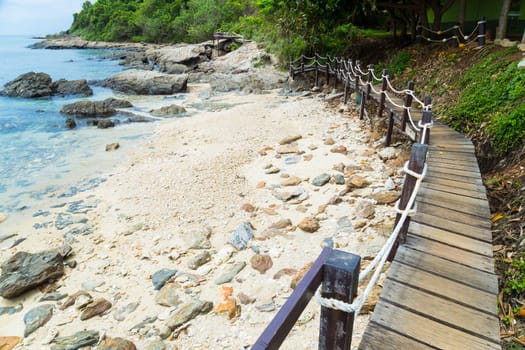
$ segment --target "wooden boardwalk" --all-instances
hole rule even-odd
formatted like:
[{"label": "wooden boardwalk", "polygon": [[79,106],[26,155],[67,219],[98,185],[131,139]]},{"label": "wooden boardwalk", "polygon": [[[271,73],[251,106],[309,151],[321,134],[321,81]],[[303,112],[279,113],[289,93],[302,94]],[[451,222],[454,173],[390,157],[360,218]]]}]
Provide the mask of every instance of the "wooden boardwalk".
[{"label": "wooden boardwalk", "polygon": [[462,135],[437,122],[431,130],[429,153],[427,157],[428,171],[417,197],[417,212],[412,218],[408,231],[406,244],[400,246],[387,274],[387,278],[370,321],[358,349],[500,349],[499,322],[497,311],[498,283],[494,271],[490,217],[490,211],[472,143]]}]

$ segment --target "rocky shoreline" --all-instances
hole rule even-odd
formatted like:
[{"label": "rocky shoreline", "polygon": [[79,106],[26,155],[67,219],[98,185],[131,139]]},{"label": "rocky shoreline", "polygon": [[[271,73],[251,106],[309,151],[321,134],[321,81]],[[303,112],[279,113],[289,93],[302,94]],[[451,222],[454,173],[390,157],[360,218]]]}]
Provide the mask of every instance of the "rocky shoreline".
[{"label": "rocky shoreline", "polygon": [[[370,131],[367,124],[358,119],[353,107],[337,109],[329,106],[340,102],[340,96],[321,92],[298,92],[290,95],[284,76],[268,64],[260,68],[258,62],[268,60],[263,52],[256,50],[256,43],[249,43],[230,54],[199,64],[200,73],[188,73],[190,90],[223,91],[207,97],[207,102],[223,107],[210,111],[195,112],[190,119],[165,120],[156,125],[154,136],[117,171],[102,178],[92,179],[53,196],[54,205],[34,211],[16,226],[10,225],[9,215],[0,217],[0,347],[23,349],[69,349],[87,346],[98,349],[234,349],[250,347],[286,299],[299,279],[324,246],[331,246],[361,255],[365,260],[374,256],[392,229],[394,220],[393,202],[398,198],[402,179],[400,168],[408,155],[403,146],[383,148],[380,134]],[[320,306],[311,303],[284,344],[283,349],[316,349]],[[358,344],[360,334],[367,322],[373,299],[356,322],[354,344]],[[243,88],[232,88],[241,81],[250,82]]]}]

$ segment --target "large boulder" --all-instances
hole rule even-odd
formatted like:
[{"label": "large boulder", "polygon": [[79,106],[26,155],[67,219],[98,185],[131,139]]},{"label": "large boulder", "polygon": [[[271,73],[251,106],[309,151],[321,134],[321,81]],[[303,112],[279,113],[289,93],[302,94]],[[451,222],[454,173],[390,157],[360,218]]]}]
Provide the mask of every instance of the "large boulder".
[{"label": "large boulder", "polygon": [[70,253],[63,249],[54,249],[37,253],[19,252],[17,253],[1,265],[2,272],[0,276],[0,296],[7,298],[15,298],[23,293],[47,282],[58,278],[62,276],[64,272],[63,258]]},{"label": "large boulder", "polygon": [[69,81],[64,79],[60,79],[52,83],[52,88],[53,94],[62,96],[73,95],[88,96],[92,96],[93,92],[85,79],[75,80],[71,80]]},{"label": "large boulder", "polygon": [[4,90],[0,91],[0,95],[3,95],[11,97],[33,98],[42,97],[48,97],[53,95],[52,84],[52,79],[48,74],[40,72],[41,73],[29,72],[19,76],[13,80],[4,85]]},{"label": "large boulder", "polygon": [[185,91],[187,87],[188,75],[184,74],[171,75],[154,71],[132,70],[134,69],[124,71],[104,80],[104,85],[115,90],[124,92],[129,94],[148,95],[167,95]]},{"label": "large boulder", "polygon": [[65,105],[61,108],[60,113],[66,115],[72,115],[80,118],[103,117],[109,117],[115,115],[117,112],[116,108],[126,108],[132,106],[130,102],[124,100],[120,100],[109,98],[102,101],[97,101],[83,100],[68,104]]},{"label": "large boulder", "polygon": [[180,44],[176,45],[157,49],[148,50],[147,55],[156,62],[161,72],[179,74],[193,68],[202,62],[208,61],[211,56],[211,49],[207,46],[203,44]]}]

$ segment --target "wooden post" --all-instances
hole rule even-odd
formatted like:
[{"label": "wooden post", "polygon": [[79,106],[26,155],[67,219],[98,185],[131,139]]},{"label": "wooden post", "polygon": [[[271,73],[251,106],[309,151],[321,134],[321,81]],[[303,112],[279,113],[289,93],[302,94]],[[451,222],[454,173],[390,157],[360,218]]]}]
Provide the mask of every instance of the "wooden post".
[{"label": "wooden post", "polygon": [[[335,299],[347,303],[351,303],[357,294],[360,264],[360,257],[356,255],[342,251],[334,250],[324,265],[323,282],[321,292],[322,297]],[[350,349],[352,337],[352,331],[355,316],[353,312],[349,313],[329,308],[321,307],[319,338],[319,350],[344,349]]]},{"label": "wooden post", "polygon": [[349,84],[348,80],[345,79],[344,82],[344,105],[347,105],[348,99]]},{"label": "wooden post", "polygon": [[360,95],[360,108],[359,119],[362,120],[364,119],[365,106],[366,102],[366,95],[364,90],[362,91],[358,91],[358,92]]},{"label": "wooden post", "polygon": [[292,57],[290,57],[290,71],[289,73],[292,80],[294,80],[294,70]]},{"label": "wooden post", "polygon": [[480,22],[479,20],[478,39],[478,46],[484,46],[485,44],[485,38],[486,30],[485,28],[486,24],[485,17],[481,17]]},{"label": "wooden post", "polygon": [[[430,128],[425,129],[421,127],[420,134],[420,138],[419,143],[429,145],[430,135]],[[422,125],[429,123],[431,123],[432,119],[432,111],[433,110],[429,109],[427,110],[423,110],[421,122]],[[424,105],[427,106],[431,104],[431,98],[430,96],[426,96],[424,100]],[[423,133],[425,133],[424,137]]]},{"label": "wooden post", "polygon": [[389,118],[389,122],[386,136],[385,143],[385,147],[386,147],[390,146],[392,138],[393,129],[394,123],[394,112],[392,111],[391,110]]},{"label": "wooden post", "polygon": [[[408,168],[416,173],[421,174],[425,163],[428,145],[416,143],[412,147],[411,156],[409,161]],[[400,199],[399,200],[398,208],[402,211],[407,209],[407,205],[415,186],[417,179],[413,175],[406,174],[404,183]],[[410,221],[410,217],[408,215],[399,233],[398,238],[388,256],[388,261],[392,261],[399,245],[405,243],[406,239],[406,233],[407,233]],[[401,218],[402,214],[397,214],[394,227],[396,226]]]},{"label": "wooden post", "polygon": [[326,83],[327,87],[329,85],[330,75],[330,63],[329,63],[330,61],[328,55],[325,63],[326,71]]},{"label": "wooden post", "polygon": [[419,24],[416,28],[416,43],[418,44],[422,44],[423,42],[422,26],[420,25]]},{"label": "wooden post", "polygon": [[316,53],[315,60],[315,87],[318,87],[319,85],[319,71],[317,58],[317,54]]},{"label": "wooden post", "polygon": [[332,256],[333,249],[325,247],[319,256],[299,283],[295,289],[253,346],[251,350],[265,350],[278,349],[285,339],[288,334],[316,291],[318,287],[324,279],[324,263]]},{"label": "wooden post", "polygon": [[383,112],[386,95],[387,85],[387,78],[389,73],[388,69],[384,69],[383,72],[382,78],[381,93],[380,102],[379,104],[378,117],[382,117],[381,116]]},{"label": "wooden post", "polygon": [[[409,117],[409,113],[407,108],[411,106],[413,98],[411,95],[407,94],[405,98],[405,107],[403,111],[403,117],[401,126],[401,130],[404,132],[405,131],[407,122]],[[413,92],[414,90],[414,85],[415,85],[413,81],[409,81],[407,89]]]},{"label": "wooden post", "polygon": [[303,73],[304,75],[305,70],[304,55],[301,55],[301,73]]},{"label": "wooden post", "polygon": [[371,91],[371,83],[372,85],[374,81],[373,74],[374,65],[372,64],[371,63],[368,67],[367,87],[366,98],[369,99]]},{"label": "wooden post", "polygon": [[338,64],[337,59],[335,59],[334,76],[334,84],[333,89],[335,90],[337,88],[338,78]]},{"label": "wooden post", "polygon": [[463,40],[460,29],[460,24],[456,25],[454,32],[455,37],[456,35],[457,40],[456,40],[457,42],[455,46],[459,47],[459,46]]}]

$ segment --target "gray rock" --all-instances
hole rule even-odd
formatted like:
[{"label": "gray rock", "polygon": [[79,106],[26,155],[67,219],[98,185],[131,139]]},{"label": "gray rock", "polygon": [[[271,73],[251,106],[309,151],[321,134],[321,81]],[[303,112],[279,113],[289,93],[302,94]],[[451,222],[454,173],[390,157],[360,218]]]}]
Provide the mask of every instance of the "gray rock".
[{"label": "gray rock", "polygon": [[205,264],[211,260],[211,254],[207,250],[201,252],[192,258],[188,263],[188,267],[193,270],[195,270],[201,266]]},{"label": "gray rock", "polygon": [[41,73],[29,72],[19,76],[13,80],[4,85],[4,90],[0,91],[0,95],[3,95],[11,97],[34,98],[43,97],[48,97],[53,95],[52,84],[52,79],[47,73]]},{"label": "gray rock", "polygon": [[55,221],[55,227],[59,230],[61,230],[71,225],[81,223],[79,224],[83,224],[87,223],[88,218],[82,217],[76,217],[70,214],[66,213],[59,213]]},{"label": "gray rock", "polygon": [[154,341],[147,345],[147,347],[146,350],[166,350],[168,349],[166,345],[161,341]]},{"label": "gray rock", "polygon": [[153,116],[164,117],[170,117],[179,116],[187,111],[186,110],[185,108],[181,106],[173,104],[174,105],[164,106],[160,108],[151,110],[150,112]]},{"label": "gray rock", "polygon": [[324,173],[317,176],[312,180],[312,184],[319,187],[324,185],[330,181],[330,175],[326,173]]},{"label": "gray rock", "polygon": [[81,287],[85,290],[93,291],[97,288],[102,286],[106,283],[102,280],[89,280],[81,283]]},{"label": "gray rock", "polygon": [[[204,310],[208,308],[209,304],[200,300],[196,300],[184,304],[179,307],[166,321],[166,327],[171,331],[194,318],[200,314]],[[161,338],[166,339],[169,335],[164,332],[160,334]]]},{"label": "gray rock", "polygon": [[178,272],[174,269],[170,269],[164,268],[154,273],[151,277],[153,285],[155,290],[157,290],[161,289],[164,284],[173,276]]},{"label": "gray rock", "polygon": [[126,70],[109,78],[104,81],[105,86],[110,88],[116,90],[131,94],[146,95],[168,95],[180,92],[185,91],[187,87],[188,76],[186,74],[170,75],[154,71],[132,70]]},{"label": "gray rock", "polygon": [[128,304],[115,309],[114,313],[113,311],[113,316],[115,320],[119,321],[123,321],[130,314],[135,311],[140,304],[137,302],[133,302],[135,303],[130,303]]},{"label": "gray rock", "polygon": [[169,283],[164,285],[158,293],[155,298],[155,302],[160,305],[169,307],[181,305],[182,301],[179,296],[179,285],[175,283]]},{"label": "gray rock", "polygon": [[247,244],[254,236],[250,223],[246,222],[238,226],[238,227],[234,233],[227,242],[231,244],[238,250],[243,250],[247,248]]},{"label": "gray rock", "polygon": [[53,82],[51,87],[55,95],[63,96],[74,95],[78,95],[87,97],[94,95],[92,90],[85,79],[75,80],[71,80],[69,81],[64,79],[60,79],[54,82]]},{"label": "gray rock", "polygon": [[218,285],[230,282],[246,265],[246,262],[238,262],[233,265],[233,266],[229,271],[215,279],[214,283]]},{"label": "gray rock", "polygon": [[97,128],[101,129],[105,129],[115,127],[115,121],[111,119],[101,119],[96,122],[96,124]]},{"label": "gray rock", "polygon": [[86,320],[95,316],[103,314],[105,311],[109,310],[112,306],[111,302],[103,298],[99,298],[88,304],[83,310],[80,316],[81,321],[82,320]]},{"label": "gray rock", "polygon": [[12,315],[12,314],[20,312],[23,308],[23,306],[24,305],[20,304],[15,307],[0,307],[0,316],[4,315],[5,314]]},{"label": "gray rock", "polygon": [[339,174],[334,174],[333,177],[335,184],[344,185],[345,183],[345,179],[343,175]]},{"label": "gray rock", "polygon": [[24,332],[24,337],[26,337],[37,329],[42,326],[52,318],[54,306],[49,304],[45,305],[41,305],[34,308],[27,312],[24,316],[25,329]]},{"label": "gray rock", "polygon": [[53,293],[48,293],[43,295],[39,300],[40,301],[56,301],[61,300],[68,296],[68,294],[55,292]]},{"label": "gray rock", "polygon": [[204,44],[178,44],[175,45],[148,52],[156,61],[160,71],[172,74],[182,73],[204,61],[209,59],[211,52],[208,52]]},{"label": "gray rock", "polygon": [[49,281],[60,277],[64,274],[63,257],[59,249],[35,253],[19,252],[5,262],[1,265],[2,273],[0,276],[0,296],[7,298],[12,298]]},{"label": "gray rock", "polygon": [[82,347],[88,346],[96,344],[99,340],[99,332],[94,330],[84,330],[76,333],[70,336],[55,338],[52,343],[51,350],[76,350]]},{"label": "gray rock", "polygon": [[66,115],[73,115],[79,118],[88,117],[107,117],[112,116],[116,114],[116,109],[111,106],[103,101],[93,101],[83,100],[62,106],[60,113]]}]

